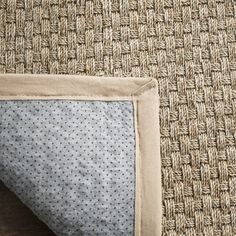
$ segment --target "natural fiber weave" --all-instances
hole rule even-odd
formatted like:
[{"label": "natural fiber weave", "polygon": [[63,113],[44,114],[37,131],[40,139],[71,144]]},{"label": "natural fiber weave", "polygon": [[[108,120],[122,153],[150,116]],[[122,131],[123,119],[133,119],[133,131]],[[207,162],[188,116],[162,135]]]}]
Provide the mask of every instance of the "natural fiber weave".
[{"label": "natural fiber weave", "polygon": [[158,79],[161,105],[160,110],[162,167],[163,181],[163,235],[173,236],[178,235],[236,235],[236,32],[236,5],[234,0],[97,0],[90,1],[86,0],[0,0],[0,73],[50,73],[111,76],[150,76]]}]

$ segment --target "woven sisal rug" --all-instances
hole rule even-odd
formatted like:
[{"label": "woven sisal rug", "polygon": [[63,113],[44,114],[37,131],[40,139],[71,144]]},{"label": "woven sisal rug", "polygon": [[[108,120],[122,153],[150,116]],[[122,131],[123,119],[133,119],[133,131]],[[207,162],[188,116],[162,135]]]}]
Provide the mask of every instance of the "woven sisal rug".
[{"label": "woven sisal rug", "polygon": [[236,235],[236,32],[236,6],[234,0],[129,0],[80,1],[64,0],[0,0],[0,73],[78,74],[83,75],[153,77],[158,79],[160,99],[160,111],[163,209],[163,235]]}]

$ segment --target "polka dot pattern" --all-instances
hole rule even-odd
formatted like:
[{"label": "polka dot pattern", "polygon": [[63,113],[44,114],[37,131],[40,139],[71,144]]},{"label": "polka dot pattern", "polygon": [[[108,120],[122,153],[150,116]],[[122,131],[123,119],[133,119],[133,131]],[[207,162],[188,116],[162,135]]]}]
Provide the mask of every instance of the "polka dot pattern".
[{"label": "polka dot pattern", "polygon": [[25,100],[23,101],[0,101],[0,177],[21,199],[27,205],[59,236],[119,236],[123,235],[128,236],[134,236],[135,159],[135,142],[132,101],[114,101],[110,102],[96,101],[40,100]]}]

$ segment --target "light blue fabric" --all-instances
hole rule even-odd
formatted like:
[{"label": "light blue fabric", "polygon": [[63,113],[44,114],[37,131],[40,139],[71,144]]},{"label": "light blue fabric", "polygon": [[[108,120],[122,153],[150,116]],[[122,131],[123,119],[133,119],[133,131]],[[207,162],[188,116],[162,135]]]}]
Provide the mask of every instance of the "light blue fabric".
[{"label": "light blue fabric", "polygon": [[16,193],[26,205],[30,207],[58,236],[134,236],[134,207],[135,185],[135,141],[132,102],[120,101],[115,102],[85,101],[50,100],[52,101],[0,101],[0,177],[6,185]]}]

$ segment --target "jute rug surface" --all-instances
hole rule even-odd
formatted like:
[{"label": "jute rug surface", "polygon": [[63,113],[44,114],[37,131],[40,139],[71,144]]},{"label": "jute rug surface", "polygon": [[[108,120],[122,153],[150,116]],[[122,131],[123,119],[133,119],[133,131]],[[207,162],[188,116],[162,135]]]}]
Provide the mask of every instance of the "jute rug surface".
[{"label": "jute rug surface", "polygon": [[82,75],[156,77],[159,83],[160,103],[161,146],[163,201],[163,235],[236,235],[236,9],[236,3],[232,0],[125,0],[121,1],[113,0],[74,1],[70,0],[0,0],[0,73],[78,74]]}]

